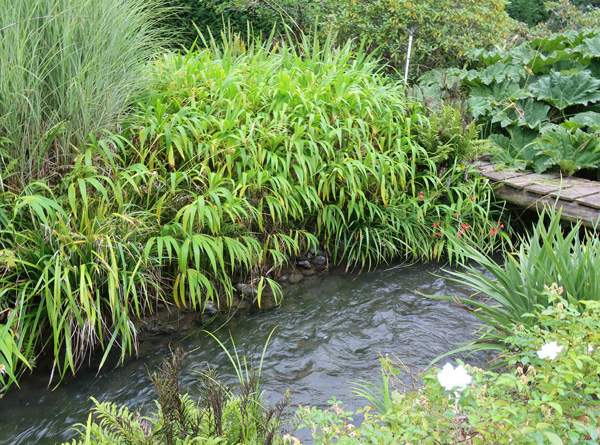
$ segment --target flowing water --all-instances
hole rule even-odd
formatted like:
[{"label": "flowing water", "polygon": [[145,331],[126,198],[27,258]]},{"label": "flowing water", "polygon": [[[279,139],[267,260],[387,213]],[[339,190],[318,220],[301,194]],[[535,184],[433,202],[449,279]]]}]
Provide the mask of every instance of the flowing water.
[{"label": "flowing water", "polygon": [[[433,359],[472,337],[478,321],[452,302],[430,299],[417,295],[416,290],[426,294],[468,296],[468,289],[443,277],[448,275],[434,263],[376,271],[358,276],[333,272],[327,276],[300,284],[289,290],[281,307],[271,311],[235,316],[215,335],[230,348],[232,338],[239,352],[258,364],[265,343],[272,330],[276,328],[264,359],[261,379],[268,400],[275,402],[290,388],[292,405],[305,404],[324,406],[333,394],[349,408],[356,408],[365,402],[352,397],[351,382],[362,380],[378,381],[380,377],[379,356],[394,353],[405,363],[421,369]],[[73,438],[73,432],[67,429],[75,423],[85,423],[92,404],[90,396],[102,401],[112,401],[132,407],[150,407],[155,394],[147,376],[158,367],[171,348],[181,347],[190,352],[183,363],[181,375],[183,387],[193,391],[198,372],[208,365],[217,367],[224,379],[235,382],[234,371],[225,353],[215,340],[201,332],[191,333],[186,337],[178,332],[172,335],[157,336],[142,344],[139,359],[127,359],[125,364],[115,369],[105,369],[96,377],[94,370],[83,370],[74,379],[62,384],[54,391],[46,389],[46,375],[39,373],[22,381],[20,390],[11,390],[0,402],[0,444],[52,444]],[[468,363],[485,366],[486,355],[469,356]]]}]

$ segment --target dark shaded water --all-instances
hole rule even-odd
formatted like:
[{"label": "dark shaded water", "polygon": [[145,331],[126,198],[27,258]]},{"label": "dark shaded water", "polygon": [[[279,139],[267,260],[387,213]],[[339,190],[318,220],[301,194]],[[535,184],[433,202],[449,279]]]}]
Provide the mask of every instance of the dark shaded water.
[{"label": "dark shaded water", "polygon": [[[258,364],[263,347],[271,331],[276,328],[263,363],[262,380],[268,399],[275,402],[287,389],[291,390],[292,405],[309,404],[324,406],[333,394],[351,408],[359,407],[363,401],[351,397],[350,381],[364,380],[377,381],[380,375],[379,354],[394,353],[407,364],[411,363],[416,368],[424,368],[433,358],[450,350],[458,343],[470,339],[478,322],[455,303],[430,299],[417,295],[416,290],[428,294],[469,296],[467,288],[443,278],[446,274],[434,264],[387,269],[355,276],[333,273],[326,277],[299,285],[289,292],[280,309],[235,317],[215,335],[231,347],[230,332],[240,354]],[[190,352],[184,362],[181,375],[183,386],[193,390],[198,371],[204,369],[207,363],[218,368],[222,376],[235,382],[233,370],[226,355],[213,339],[201,332],[182,339],[182,335],[158,337],[142,345],[140,359],[128,359],[125,364],[117,369],[104,371],[96,378],[94,371],[83,371],[73,380],[63,384],[53,391],[45,389],[47,376],[24,379],[21,390],[10,391],[0,402],[0,444],[51,444],[67,440],[74,435],[68,428],[78,422],[85,423],[92,404],[90,396],[102,401],[112,401],[132,407],[151,406],[154,393],[148,378],[149,371],[155,371],[170,348],[181,347]],[[485,356],[469,356],[468,363],[484,365]]]}]

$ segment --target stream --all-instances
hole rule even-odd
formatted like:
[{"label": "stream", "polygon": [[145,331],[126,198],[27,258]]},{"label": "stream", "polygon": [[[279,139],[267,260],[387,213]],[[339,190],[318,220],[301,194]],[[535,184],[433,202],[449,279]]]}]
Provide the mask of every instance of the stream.
[{"label": "stream", "polygon": [[[448,274],[435,263],[398,266],[358,275],[335,270],[321,278],[312,278],[287,289],[284,303],[278,309],[234,316],[214,334],[230,349],[233,341],[239,353],[257,365],[269,334],[275,329],[264,358],[261,378],[266,398],[274,404],[289,389],[292,414],[298,404],[325,407],[333,394],[351,410],[367,403],[363,400],[352,397],[351,382],[380,380],[379,355],[394,354],[415,369],[424,368],[431,360],[455,347],[459,343],[472,338],[478,322],[455,303],[425,298],[416,293],[465,296],[471,295],[466,287],[445,278]],[[181,380],[183,388],[194,391],[198,372],[208,366],[217,367],[223,379],[232,383],[236,381],[234,370],[227,356],[217,342],[205,333],[197,331],[156,336],[141,344],[139,358],[128,358],[123,365],[113,369],[108,364],[96,377],[96,368],[81,369],[76,376],[53,390],[46,388],[48,375],[42,371],[21,380],[21,389],[13,388],[0,401],[0,444],[54,444],[74,438],[74,432],[68,429],[76,423],[85,423],[92,405],[90,397],[134,407],[151,407],[155,394],[148,377],[172,349],[180,347],[189,352],[182,365]],[[479,353],[468,358],[467,362],[483,367],[490,355]],[[208,328],[215,329],[225,321],[220,318]]]}]

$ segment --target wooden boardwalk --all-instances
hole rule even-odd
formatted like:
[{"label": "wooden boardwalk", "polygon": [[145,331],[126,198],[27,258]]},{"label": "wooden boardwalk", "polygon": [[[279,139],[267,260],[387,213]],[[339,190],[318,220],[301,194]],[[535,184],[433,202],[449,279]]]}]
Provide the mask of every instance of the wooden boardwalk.
[{"label": "wooden boardwalk", "polygon": [[600,182],[592,181],[580,178],[564,177],[557,173],[538,174],[531,172],[499,171],[494,170],[497,166],[486,160],[477,160],[475,164],[476,169],[494,185],[496,198],[521,207],[540,210],[547,206],[556,204],[557,208],[562,207],[562,218],[571,221],[580,221],[587,226],[594,227],[600,219]]}]

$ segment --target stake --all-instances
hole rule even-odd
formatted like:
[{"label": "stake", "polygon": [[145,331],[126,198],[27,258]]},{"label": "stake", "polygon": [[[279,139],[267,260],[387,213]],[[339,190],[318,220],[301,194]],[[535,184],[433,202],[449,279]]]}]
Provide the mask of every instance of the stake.
[{"label": "stake", "polygon": [[406,63],[405,72],[405,82],[403,83],[407,84],[408,74],[410,61],[412,45],[413,35],[413,28],[410,28],[409,31],[410,35],[409,36],[409,41],[408,46]]}]

